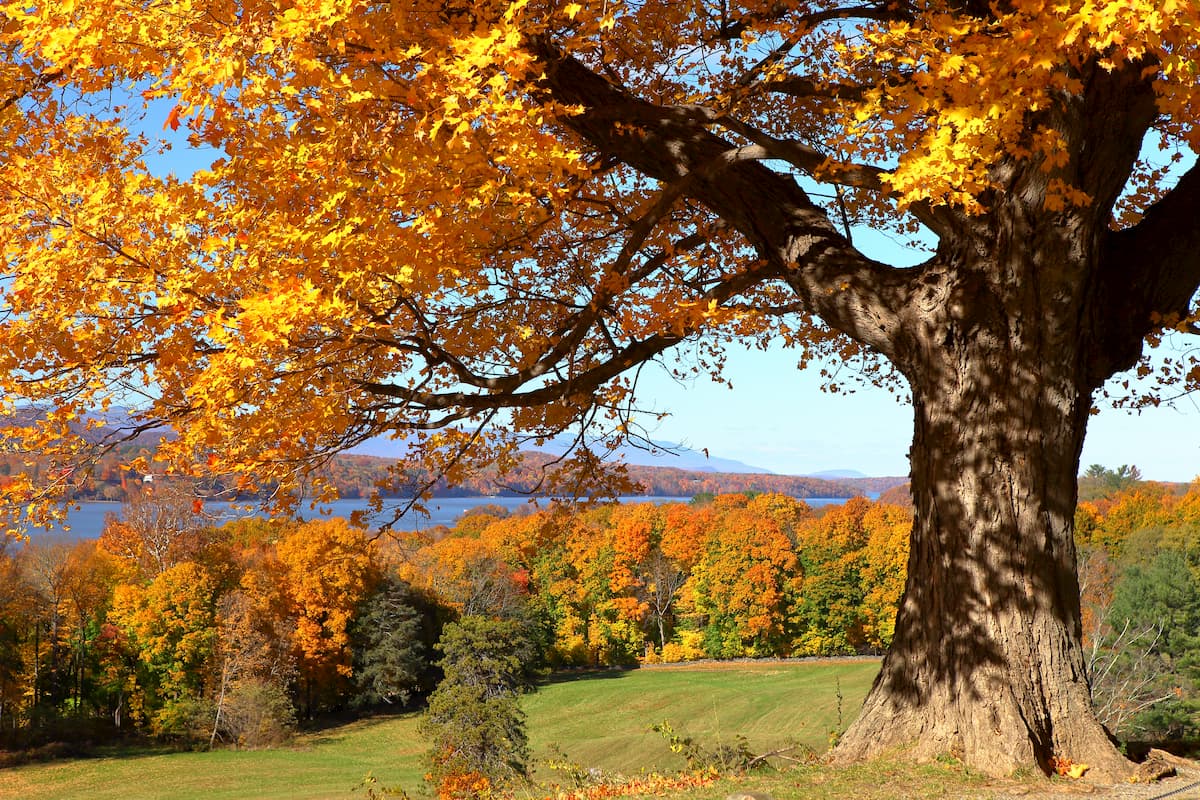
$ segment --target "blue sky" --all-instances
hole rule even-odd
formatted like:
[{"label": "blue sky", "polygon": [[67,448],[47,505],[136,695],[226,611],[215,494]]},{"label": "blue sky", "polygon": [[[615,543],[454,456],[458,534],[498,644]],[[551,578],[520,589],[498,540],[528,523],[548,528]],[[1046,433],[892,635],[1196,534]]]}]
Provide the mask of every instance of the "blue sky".
[{"label": "blue sky", "polygon": [[[703,380],[682,386],[661,373],[644,372],[641,386],[644,405],[672,414],[650,431],[655,440],[680,442],[693,449],[709,448],[710,453],[785,474],[804,474],[833,469],[857,469],[869,475],[908,475],[907,452],[912,438],[912,408],[885,391],[873,388],[833,396],[820,390],[821,381],[816,369],[797,370],[795,355],[777,347],[766,352],[741,350],[729,359],[726,375],[734,385],[732,389]],[[1184,398],[1171,407],[1161,407],[1136,414],[1106,407],[1090,423],[1081,462],[1083,468],[1095,462],[1112,468],[1124,464],[1136,464],[1150,480],[1189,481],[1200,474],[1200,398]]]}]

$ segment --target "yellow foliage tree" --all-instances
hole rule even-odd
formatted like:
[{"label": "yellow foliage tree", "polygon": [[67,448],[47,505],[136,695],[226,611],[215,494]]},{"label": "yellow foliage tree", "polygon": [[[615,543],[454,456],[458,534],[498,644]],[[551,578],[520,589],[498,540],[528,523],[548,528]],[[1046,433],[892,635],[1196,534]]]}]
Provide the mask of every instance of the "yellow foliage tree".
[{"label": "yellow foliage tree", "polygon": [[352,674],[349,626],[378,577],[377,568],[372,559],[371,546],[364,532],[339,519],[310,522],[293,527],[276,546],[276,554],[280,567],[276,590],[284,597],[294,622],[293,641],[297,657],[306,714],[311,715],[317,698],[313,692],[318,688],[327,691],[345,683]]},{"label": "yellow foliage tree", "polygon": [[[216,639],[216,589],[214,581],[202,566],[185,560],[160,573],[148,586],[122,584],[115,588],[112,607],[108,615],[109,621],[135,642],[136,651],[149,673],[161,707],[154,720],[155,728],[170,733],[182,733],[172,726],[173,710],[185,706],[203,696],[212,679],[211,669]],[[146,700],[130,697],[131,706],[136,710]]]},{"label": "yellow foliage tree", "polygon": [[[453,481],[474,465],[510,466],[500,428],[548,437],[581,420],[624,433],[637,366],[695,339],[695,358],[677,370],[720,369],[723,341],[793,344],[799,360],[855,358],[870,380],[907,383],[914,403],[912,562],[891,649],[862,713],[838,746],[846,760],[908,746],[919,759],[950,751],[989,773],[1086,761],[1093,776],[1115,777],[1128,767],[1088,709],[1072,527],[1079,454],[1094,391],[1138,360],[1145,337],[1190,330],[1200,272],[1200,128],[1200,6],[1187,0],[865,0],[569,2],[558,0],[304,0],[300,2],[189,0],[28,3],[0,3],[0,226],[5,266],[0,354],[6,446],[52,457],[56,469],[6,483],[9,504],[36,519],[106,443],[153,428],[174,428],[159,454],[178,472],[231,474],[242,487],[296,485],[319,459],[379,433],[406,435],[411,456]],[[852,225],[926,232],[937,244],[923,264],[906,268],[878,262],[854,245]],[[158,138],[212,163],[163,175]],[[90,414],[120,404],[137,406],[130,431],[97,430]],[[1165,375],[1194,387],[1200,370],[1181,360]],[[147,131],[144,107],[166,120]]]}]

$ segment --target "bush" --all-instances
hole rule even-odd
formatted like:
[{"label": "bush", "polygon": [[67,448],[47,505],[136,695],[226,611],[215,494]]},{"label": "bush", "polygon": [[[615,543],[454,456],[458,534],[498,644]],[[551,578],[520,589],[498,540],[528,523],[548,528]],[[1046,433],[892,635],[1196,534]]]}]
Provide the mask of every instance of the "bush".
[{"label": "bush", "polygon": [[234,684],[227,693],[221,712],[220,733],[237,747],[254,749],[278,746],[291,738],[296,726],[295,711],[284,689],[273,683],[257,679],[249,679]]},{"label": "bush", "polygon": [[672,641],[667,642],[662,649],[661,656],[662,663],[675,663],[702,659],[707,656],[704,647],[704,633],[697,631],[679,631]]},{"label": "bush", "polygon": [[191,697],[184,697],[167,701],[153,716],[151,722],[151,733],[155,736],[176,741],[187,746],[193,746],[202,742],[207,742],[213,727],[216,709],[215,704],[208,700]]}]

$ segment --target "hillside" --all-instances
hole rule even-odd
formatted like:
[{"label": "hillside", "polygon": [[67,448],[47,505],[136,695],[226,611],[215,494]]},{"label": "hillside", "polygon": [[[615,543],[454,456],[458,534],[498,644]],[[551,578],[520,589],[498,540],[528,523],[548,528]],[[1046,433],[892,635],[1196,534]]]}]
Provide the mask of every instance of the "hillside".
[{"label": "hillside", "polygon": [[[538,780],[563,781],[569,777],[545,767],[547,760],[569,761],[610,774],[638,775],[649,770],[680,770],[686,765],[649,726],[665,720],[706,744],[729,743],[742,734],[756,753],[794,744],[819,752],[827,746],[831,732],[841,731],[855,714],[879,666],[876,660],[836,660],[824,662],[757,662],[561,674],[523,700]],[[430,796],[421,779],[426,744],[417,728],[417,714],[377,717],[301,735],[291,747],[258,751],[220,749],[210,752],[174,752],[128,749],[102,753],[100,757],[5,768],[0,784],[0,800],[49,796],[63,800],[148,800],[170,796],[174,800],[239,800],[356,798],[351,788],[370,772],[388,786],[399,785],[417,797]]]},{"label": "hillside", "polygon": [[[844,498],[860,495],[875,495],[907,482],[907,477],[833,477],[795,476],[746,472],[715,472],[709,468],[692,470],[672,467],[629,464],[626,472],[644,495],[689,497],[702,493],[716,494],[747,491],[776,492],[799,498]],[[153,458],[153,442],[144,437],[117,446],[86,474],[73,475],[76,500],[122,500],[130,483],[140,482],[143,476],[124,466],[138,457]],[[550,453],[530,451],[524,453],[520,464],[500,485],[491,474],[483,473],[453,487],[442,482],[435,485],[433,496],[446,497],[537,494],[544,468],[558,456]],[[337,489],[341,497],[351,499],[369,496],[376,487],[389,482],[391,458],[366,455],[342,455],[332,458],[317,474]],[[26,456],[3,452],[0,456],[0,482],[26,468]],[[391,496],[410,496],[414,487],[425,485],[432,477],[418,470],[407,474],[403,483],[385,494]],[[31,466],[35,479],[55,467],[47,461],[35,462]],[[214,493],[225,487],[214,485],[206,488]]]}]

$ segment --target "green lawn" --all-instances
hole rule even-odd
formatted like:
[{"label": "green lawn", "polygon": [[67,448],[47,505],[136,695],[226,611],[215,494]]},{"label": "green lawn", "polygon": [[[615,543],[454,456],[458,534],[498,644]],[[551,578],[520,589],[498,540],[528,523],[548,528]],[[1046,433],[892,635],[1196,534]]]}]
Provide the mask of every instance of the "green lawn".
[{"label": "green lawn", "polygon": [[[677,770],[684,765],[648,727],[666,719],[679,731],[707,743],[730,742],[738,733],[747,737],[756,753],[796,741],[820,751],[827,747],[830,732],[838,726],[838,684],[842,695],[842,726],[851,722],[879,666],[875,660],[813,663],[763,663],[662,667],[556,678],[524,700],[534,758],[546,758],[555,744],[574,763],[629,775],[651,769]],[[413,794],[423,793],[421,757],[424,746],[417,735],[415,715],[357,722],[300,737],[293,747],[271,751],[150,754],[136,752],[34,765],[0,771],[0,798],[115,800],[223,800],[235,798],[306,800],[365,797],[365,793],[350,791],[370,771],[385,785],[400,785]]]},{"label": "green lawn", "polygon": [[[739,733],[748,739],[753,752],[764,752],[795,742],[822,752],[828,747],[831,732],[843,728],[853,719],[879,667],[874,660],[824,663],[742,663],[731,665],[671,666],[554,682],[526,701],[533,752],[544,753],[554,743],[575,763],[631,774],[643,769],[676,770],[685,766],[679,756],[671,753],[662,737],[648,729],[656,723],[668,720],[678,733],[692,735],[705,744],[731,743]],[[837,691],[840,684],[842,696],[842,718],[839,724]]]}]

